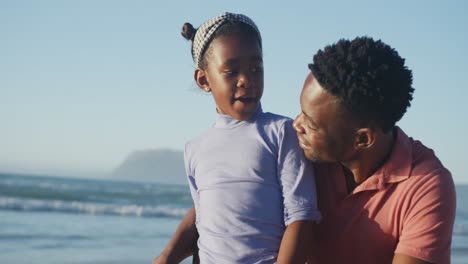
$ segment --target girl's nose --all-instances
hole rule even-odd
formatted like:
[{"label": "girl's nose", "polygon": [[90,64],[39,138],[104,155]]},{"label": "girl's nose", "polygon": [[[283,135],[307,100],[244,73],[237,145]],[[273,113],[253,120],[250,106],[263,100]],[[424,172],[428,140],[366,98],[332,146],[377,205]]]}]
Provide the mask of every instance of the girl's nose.
[{"label": "girl's nose", "polygon": [[254,78],[251,74],[247,72],[247,73],[240,74],[238,81],[238,87],[245,88],[245,89],[250,88],[251,88],[254,82]]}]

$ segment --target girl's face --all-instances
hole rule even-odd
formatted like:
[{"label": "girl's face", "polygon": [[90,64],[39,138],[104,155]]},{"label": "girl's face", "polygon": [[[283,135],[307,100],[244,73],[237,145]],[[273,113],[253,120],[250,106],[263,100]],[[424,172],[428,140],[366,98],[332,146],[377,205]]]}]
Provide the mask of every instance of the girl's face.
[{"label": "girl's face", "polygon": [[263,93],[263,70],[262,49],[257,39],[252,37],[247,37],[239,33],[226,36],[220,36],[212,41],[207,51],[207,65],[205,69],[197,69],[195,73],[195,78],[200,88],[206,91],[211,91],[219,113],[228,115],[238,120],[249,120],[257,108]]}]

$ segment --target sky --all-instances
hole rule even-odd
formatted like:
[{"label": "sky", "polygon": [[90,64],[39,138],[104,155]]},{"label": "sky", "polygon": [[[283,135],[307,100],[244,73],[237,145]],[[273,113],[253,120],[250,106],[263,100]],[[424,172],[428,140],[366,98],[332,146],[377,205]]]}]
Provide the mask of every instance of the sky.
[{"label": "sky", "polygon": [[262,33],[265,75],[265,88],[262,104],[263,110],[293,117],[300,113],[299,95],[308,70],[307,65],[318,50],[343,38],[351,39],[361,35],[379,39],[396,49],[413,72],[415,93],[412,105],[398,125],[408,134],[433,149],[438,157],[452,173],[456,183],[468,183],[468,170],[464,165],[468,160],[463,151],[467,149],[468,122],[466,117],[468,93],[468,56],[462,47],[468,47],[468,1],[443,1],[359,1],[204,1],[116,1],[112,0],[52,1],[0,0],[0,171],[68,176],[93,176],[100,177],[120,164],[131,151],[149,149],[167,149],[182,150],[186,141],[202,133],[215,121],[215,107],[212,98],[199,90],[193,80],[194,65],[190,53],[190,43],[181,37],[180,30],[184,22],[190,22],[196,27],[208,19],[225,11],[246,14],[254,20]]}]

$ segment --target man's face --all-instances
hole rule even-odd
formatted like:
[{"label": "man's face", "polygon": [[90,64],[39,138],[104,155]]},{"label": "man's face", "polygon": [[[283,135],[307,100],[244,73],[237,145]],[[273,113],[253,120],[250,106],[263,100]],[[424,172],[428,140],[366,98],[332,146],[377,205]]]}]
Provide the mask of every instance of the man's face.
[{"label": "man's face", "polygon": [[296,118],[293,124],[297,134],[301,147],[304,151],[306,158],[313,161],[328,162],[341,162],[352,158],[355,153],[353,146],[353,139],[354,133],[350,121],[346,120],[338,105],[336,98],[321,87],[321,86],[312,74],[309,74],[305,81],[301,95],[300,102],[302,111]]}]

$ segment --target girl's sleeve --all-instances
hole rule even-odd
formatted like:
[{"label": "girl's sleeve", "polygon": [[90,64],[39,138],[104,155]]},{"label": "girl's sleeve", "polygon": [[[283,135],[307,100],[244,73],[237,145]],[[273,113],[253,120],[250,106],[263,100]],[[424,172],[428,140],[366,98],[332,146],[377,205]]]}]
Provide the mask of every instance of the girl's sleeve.
[{"label": "girl's sleeve", "polygon": [[286,225],[298,221],[305,220],[320,221],[321,215],[318,210],[314,172],[310,161],[306,160],[302,150],[299,145],[296,133],[292,125],[292,119],[283,123],[278,135],[279,145],[278,162],[277,166],[278,170],[278,180],[282,189],[284,209],[284,220]]},{"label": "girl's sleeve", "polygon": [[198,189],[195,178],[194,174],[194,170],[192,167],[191,155],[189,146],[188,143],[185,147],[184,154],[184,162],[186,174],[190,191],[196,212],[197,212],[196,217],[196,223],[198,222],[199,210],[198,211],[199,203],[199,198]]}]

